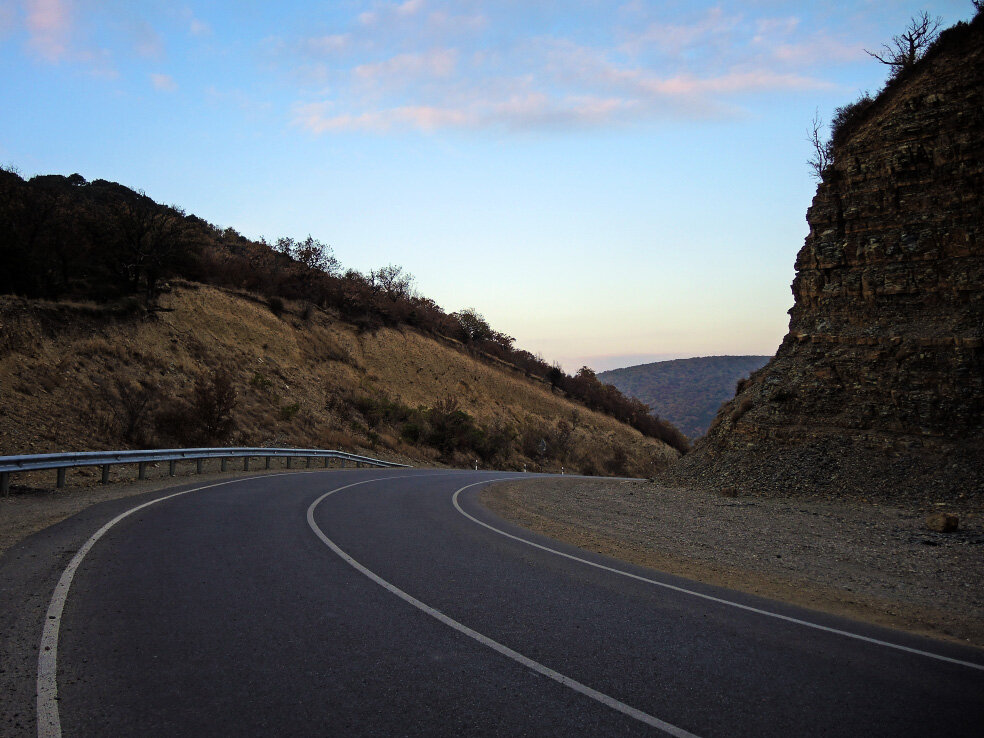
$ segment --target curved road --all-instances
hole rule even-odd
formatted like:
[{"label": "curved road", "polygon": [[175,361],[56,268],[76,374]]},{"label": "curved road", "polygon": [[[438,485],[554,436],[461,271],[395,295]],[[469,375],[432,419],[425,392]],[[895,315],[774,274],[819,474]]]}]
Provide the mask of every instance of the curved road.
[{"label": "curved road", "polygon": [[[79,736],[384,736],[388,735],[617,736],[978,736],[984,720],[984,655],[978,650],[917,638],[659,574],[551,541],[505,523],[478,506],[475,497],[484,485],[509,474],[452,471],[366,470],[292,473],[238,479],[202,488],[191,485],[99,506],[26,540],[0,560],[4,623],[0,684],[4,697],[2,735]],[[41,653],[17,647],[32,629]]]}]

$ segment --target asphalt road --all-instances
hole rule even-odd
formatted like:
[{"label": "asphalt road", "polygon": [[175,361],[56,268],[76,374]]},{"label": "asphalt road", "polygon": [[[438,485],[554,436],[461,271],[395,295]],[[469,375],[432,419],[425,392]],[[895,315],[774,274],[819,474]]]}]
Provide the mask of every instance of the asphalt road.
[{"label": "asphalt road", "polygon": [[[675,578],[551,541],[505,523],[478,506],[475,497],[484,484],[505,474],[419,470],[356,470],[294,473],[242,479],[199,490],[193,484],[95,507],[18,545],[0,560],[2,735],[111,736],[635,736],[979,736],[984,722],[984,655],[978,650],[922,639]],[[89,537],[117,516],[149,502],[107,528],[95,542]]]}]

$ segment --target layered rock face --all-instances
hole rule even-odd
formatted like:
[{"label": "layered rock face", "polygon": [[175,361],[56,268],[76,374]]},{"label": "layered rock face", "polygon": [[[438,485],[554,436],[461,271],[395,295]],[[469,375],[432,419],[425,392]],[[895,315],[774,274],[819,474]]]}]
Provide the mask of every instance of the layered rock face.
[{"label": "layered rock face", "polygon": [[741,486],[791,489],[824,487],[890,493],[927,485],[944,494],[984,494],[984,319],[984,15],[971,25],[952,33],[911,72],[880,95],[836,150],[806,217],[811,230],[797,258],[789,332],[772,361],[741,386],[735,398],[722,407],[708,435],[676,472]]}]

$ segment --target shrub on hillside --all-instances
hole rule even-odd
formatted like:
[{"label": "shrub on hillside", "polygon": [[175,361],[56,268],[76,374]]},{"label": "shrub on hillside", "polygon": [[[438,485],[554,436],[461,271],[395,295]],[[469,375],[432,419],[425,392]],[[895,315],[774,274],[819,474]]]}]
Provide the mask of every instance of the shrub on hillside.
[{"label": "shrub on hillside", "polygon": [[225,369],[216,369],[198,376],[189,399],[176,399],[165,405],[157,415],[155,422],[159,437],[181,447],[192,447],[216,444],[229,440],[236,426],[232,414],[238,400],[231,376]]},{"label": "shrub on hillside", "polygon": [[831,124],[831,152],[847,141],[857,124],[864,119],[865,115],[874,103],[874,99],[866,92],[858,100],[843,106],[836,108]]},{"label": "shrub on hillside", "polygon": [[103,381],[96,385],[94,395],[90,400],[89,412],[96,419],[97,423],[110,437],[129,445],[144,446],[151,445],[150,429],[154,412],[158,409],[161,398],[161,391],[159,385],[150,381],[143,383],[117,377],[110,381]]}]

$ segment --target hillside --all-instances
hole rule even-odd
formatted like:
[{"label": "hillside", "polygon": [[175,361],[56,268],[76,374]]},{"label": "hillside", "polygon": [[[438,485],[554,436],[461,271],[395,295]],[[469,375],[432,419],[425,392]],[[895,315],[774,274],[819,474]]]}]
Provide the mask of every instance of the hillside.
[{"label": "hillside", "polygon": [[286,301],[276,315],[266,303],[247,293],[182,282],[160,296],[158,309],[149,316],[128,314],[108,305],[0,298],[0,454],[154,446],[192,446],[201,444],[272,445],[340,448],[418,462],[517,469],[578,471],[583,473],[649,475],[679,454],[665,444],[565,397],[545,383],[532,380],[518,370],[469,354],[459,345],[404,327],[362,331],[336,315],[306,303]]},{"label": "hillside", "polygon": [[[548,383],[553,390],[586,409],[600,412],[682,452],[689,446],[679,431],[651,414],[645,405],[598,381],[593,372],[583,369],[571,377],[532,353],[515,346],[513,338],[494,329],[472,308],[450,314],[414,289],[412,276],[393,263],[365,274],[341,266],[328,246],[315,239],[278,238],[273,242],[249,240],[231,228],[220,229],[177,207],[158,204],[144,194],[105,180],[88,181],[80,175],[39,175],[25,181],[12,169],[0,168],[0,264],[0,294],[12,294],[35,300],[74,301],[90,305],[92,313],[149,321],[172,309],[166,305],[173,282],[202,283],[264,303],[276,316],[291,302],[304,317],[320,312],[361,335],[373,335],[385,328],[416,332],[505,370],[518,372],[534,383]],[[471,428],[459,427],[462,450],[480,450]],[[384,411],[409,422],[410,411],[390,402]],[[437,398],[449,417],[454,418],[455,398]],[[450,441],[438,443],[446,457],[451,453]],[[183,434],[171,432],[169,442],[180,441]],[[412,422],[429,426],[426,418],[414,417]],[[228,392],[227,379],[220,376],[222,387]]]},{"label": "hillside", "polygon": [[741,386],[738,395],[722,408],[708,434],[674,471],[676,478],[739,488],[858,495],[900,500],[910,496],[948,499],[979,498],[984,488],[984,77],[984,13],[945,31],[921,60],[896,75],[874,100],[865,98],[838,111],[829,161],[807,216],[811,230],[797,258],[789,331],[773,360]]},{"label": "hillside", "polygon": [[624,394],[638,399],[645,403],[659,416],[670,422],[691,439],[704,435],[721,405],[734,396],[737,382],[766,364],[771,356],[712,356],[656,362],[606,371],[597,375],[600,380],[616,387]]}]

